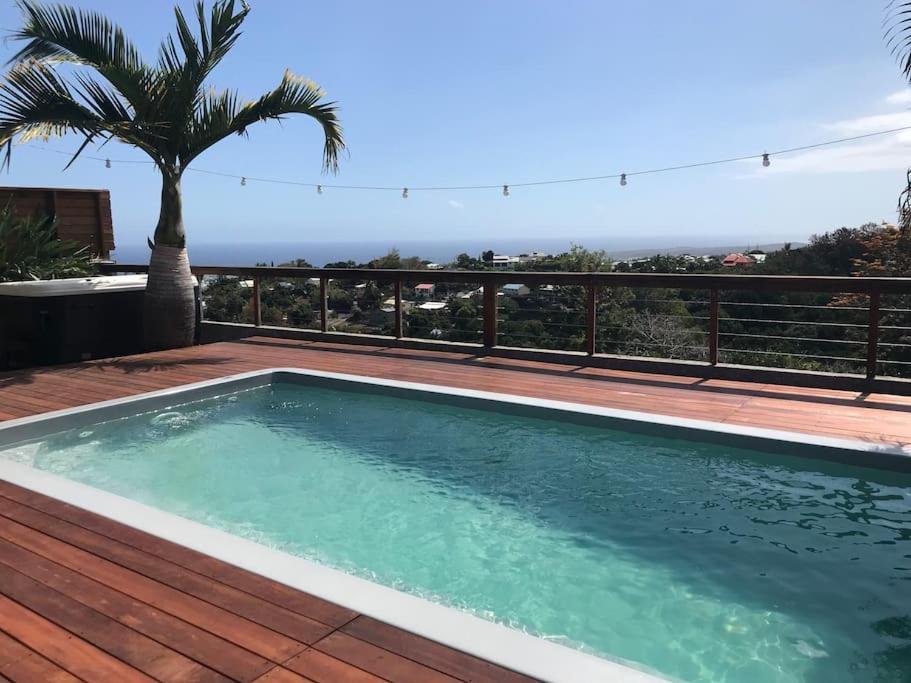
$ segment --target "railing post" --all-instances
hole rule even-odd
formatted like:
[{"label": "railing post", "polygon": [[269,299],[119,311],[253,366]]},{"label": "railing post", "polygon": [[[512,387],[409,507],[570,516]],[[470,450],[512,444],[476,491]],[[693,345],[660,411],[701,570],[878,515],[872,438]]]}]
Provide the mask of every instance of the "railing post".
[{"label": "railing post", "polygon": [[877,289],[869,293],[869,304],[867,338],[867,350],[866,375],[868,379],[874,379],[877,373],[878,348],[880,316],[880,293]]},{"label": "railing post", "polygon": [[320,328],[321,332],[327,332],[328,328],[328,281],[326,277],[321,277],[319,287],[320,311]]},{"label": "railing post", "polygon": [[394,335],[397,339],[401,339],[403,336],[403,320],[402,297],[402,279],[397,279],[394,283]]},{"label": "railing post", "polygon": [[253,279],[252,305],[253,311],[253,324],[258,327],[262,325],[261,304],[260,277],[258,274],[254,274]]},{"label": "railing post", "polygon": [[718,349],[719,345],[719,293],[717,289],[711,289],[709,300],[709,318],[708,341],[709,363],[717,366],[719,355]]},{"label": "railing post", "polygon": [[597,287],[593,284],[586,285],[587,292],[586,303],[586,330],[585,349],[587,354],[591,356],[595,354],[596,346],[597,313]]},{"label": "railing post", "polygon": [[497,340],[497,289],[496,281],[492,279],[488,279],[483,284],[483,346],[490,348],[496,346]]}]

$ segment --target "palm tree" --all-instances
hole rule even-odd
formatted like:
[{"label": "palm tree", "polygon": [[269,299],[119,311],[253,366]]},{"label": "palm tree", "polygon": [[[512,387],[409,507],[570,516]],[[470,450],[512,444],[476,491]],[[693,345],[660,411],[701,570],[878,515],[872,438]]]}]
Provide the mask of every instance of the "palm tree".
[{"label": "palm tree", "polygon": [[[891,0],[886,6],[886,16],[884,23],[886,30],[885,37],[887,45],[898,62],[904,77],[911,82],[911,2],[904,0]],[[900,195],[898,203],[899,226],[902,236],[906,238],[911,238],[911,168],[906,174],[906,186]]]},{"label": "palm tree", "polygon": [[[242,101],[234,90],[216,91],[206,88],[206,79],[239,39],[239,30],[250,9],[244,0],[237,12],[234,0],[216,0],[208,13],[202,0],[195,5],[196,33],[179,7],[175,8],[177,31],[163,40],[155,63],[147,63],[121,29],[99,13],[59,5],[44,6],[31,0],[18,0],[24,23],[11,37],[27,43],[10,61],[10,69],[0,85],[0,144],[5,146],[4,165],[9,166],[13,140],[24,141],[75,132],[84,138],[67,168],[90,143],[115,139],[138,148],[151,157],[162,177],[160,216],[154,234],[145,301],[144,332],[148,349],[170,348],[192,344],[195,331],[195,303],[182,214],[181,177],[191,162],[207,149],[232,134],[245,135],[250,124],[283,118],[289,114],[305,114],[320,124],[324,132],[323,171],[337,171],[338,156],[345,146],[334,103],[324,101],[324,93],[317,85],[286,71],[277,88],[252,101]],[[55,68],[61,61],[76,66],[66,79]]]}]

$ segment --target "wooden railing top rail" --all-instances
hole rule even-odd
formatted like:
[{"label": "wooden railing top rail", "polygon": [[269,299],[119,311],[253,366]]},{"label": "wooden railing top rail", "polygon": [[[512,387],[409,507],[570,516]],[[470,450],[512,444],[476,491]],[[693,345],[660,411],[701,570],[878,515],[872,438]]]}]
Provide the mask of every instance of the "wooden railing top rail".
[{"label": "wooden railing top rail", "polygon": [[[192,266],[193,272],[200,275],[222,275],[265,278],[326,278],[355,280],[482,284],[487,282],[496,284],[519,283],[528,285],[551,284],[590,286],[650,288],[672,288],[718,290],[786,291],[856,293],[911,294],[911,278],[711,274],[676,274],[577,272],[413,270],[393,269],[268,267],[210,266]],[[136,264],[102,264],[101,272],[147,272],[149,266]]]}]

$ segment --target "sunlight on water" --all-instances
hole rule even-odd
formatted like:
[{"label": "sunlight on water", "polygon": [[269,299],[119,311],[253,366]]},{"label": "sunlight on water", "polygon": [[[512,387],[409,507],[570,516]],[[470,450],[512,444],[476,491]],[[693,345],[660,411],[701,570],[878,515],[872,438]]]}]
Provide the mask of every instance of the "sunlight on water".
[{"label": "sunlight on water", "polygon": [[589,652],[639,662],[666,675],[692,681],[908,681],[911,673],[911,477],[692,443],[351,392],[279,385],[68,432],[8,450],[3,455],[332,566]]}]

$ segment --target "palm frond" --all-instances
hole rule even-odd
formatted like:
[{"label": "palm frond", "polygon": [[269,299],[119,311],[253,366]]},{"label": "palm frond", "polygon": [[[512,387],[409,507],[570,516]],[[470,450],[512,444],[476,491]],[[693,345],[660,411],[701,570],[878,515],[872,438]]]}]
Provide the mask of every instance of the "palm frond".
[{"label": "palm frond", "polygon": [[289,114],[301,114],[309,116],[322,126],[324,134],[323,165],[325,170],[337,171],[339,154],[346,148],[335,102],[323,102],[325,95],[321,88],[311,81],[286,71],[279,86],[256,101],[241,103],[235,92],[208,93],[201,100],[187,134],[185,148],[180,152],[184,165],[218,141],[233,134],[245,135],[247,128],[257,122],[283,119]]},{"label": "palm frond", "polygon": [[165,39],[159,49],[158,71],[167,85],[168,112],[173,116],[184,116],[188,121],[198,103],[204,81],[230,50],[241,35],[239,30],[249,11],[249,6],[244,2],[240,11],[235,12],[235,0],[217,0],[207,14],[203,0],[198,0],[195,6],[195,17],[199,36],[193,33],[188,20],[179,6],[175,7],[176,37],[172,35]]},{"label": "palm frond", "polygon": [[95,104],[95,110],[80,102],[70,88],[46,65],[33,62],[18,65],[10,71],[0,89],[0,146],[5,146],[3,165],[9,166],[13,140],[18,136],[24,141],[38,137],[46,138],[63,135],[69,132],[76,132],[88,138],[115,136],[135,143],[142,142],[135,137],[133,122],[128,118],[120,118],[114,110],[106,110],[108,106],[116,108],[115,104],[99,99]]},{"label": "palm frond", "polygon": [[12,33],[11,39],[27,41],[26,45],[12,57],[9,63],[13,64],[35,60],[39,61],[62,60],[94,67],[137,111],[148,107],[148,94],[154,87],[155,74],[144,62],[139,52],[122,30],[101,14],[61,5],[45,6],[30,0],[17,0],[25,18],[22,27]]},{"label": "palm frond", "polygon": [[884,22],[886,43],[892,54],[897,60],[902,71],[906,78],[911,78],[911,2],[904,0],[891,0],[886,7],[886,16]]}]

